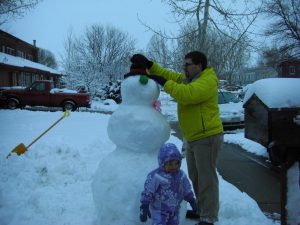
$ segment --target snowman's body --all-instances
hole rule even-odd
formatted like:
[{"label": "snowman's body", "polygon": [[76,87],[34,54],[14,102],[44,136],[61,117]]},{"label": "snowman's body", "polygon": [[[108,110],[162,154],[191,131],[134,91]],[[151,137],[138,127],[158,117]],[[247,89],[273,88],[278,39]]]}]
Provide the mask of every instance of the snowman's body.
[{"label": "snowman's body", "polygon": [[[108,134],[110,138],[116,145],[116,149],[104,158],[100,163],[92,184],[93,194],[99,221],[101,225],[115,224],[130,225],[141,224],[139,217],[140,196],[144,186],[144,182],[148,173],[152,170],[158,167],[157,156],[160,146],[167,141],[170,135],[170,128],[169,124],[163,115],[152,106],[159,96],[159,90],[157,85],[154,81],[149,79],[147,83],[143,85],[139,80],[141,76],[134,76],[124,80],[121,86],[122,102],[118,109],[114,112],[109,121],[108,128]],[[114,221],[107,221],[107,215],[115,215]],[[122,168],[119,166],[120,162],[126,162],[126,167]]]}]

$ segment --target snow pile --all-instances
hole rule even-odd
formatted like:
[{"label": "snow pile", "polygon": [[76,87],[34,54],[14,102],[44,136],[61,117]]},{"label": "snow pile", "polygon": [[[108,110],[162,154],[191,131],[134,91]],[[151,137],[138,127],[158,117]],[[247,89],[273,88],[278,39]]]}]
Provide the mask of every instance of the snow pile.
[{"label": "snow pile", "polygon": [[244,103],[246,103],[250,97],[254,94],[259,98],[265,103],[267,107],[272,108],[289,108],[300,107],[300,79],[294,78],[270,78],[268,79],[262,79],[255,82],[249,86],[244,98]]},{"label": "snow pile", "polygon": [[244,149],[259,156],[262,156],[268,158],[268,153],[266,148],[260,144],[248,139],[244,137],[244,132],[237,132],[239,133],[229,134],[225,134],[224,137],[224,141],[227,143],[236,144],[240,146]]}]

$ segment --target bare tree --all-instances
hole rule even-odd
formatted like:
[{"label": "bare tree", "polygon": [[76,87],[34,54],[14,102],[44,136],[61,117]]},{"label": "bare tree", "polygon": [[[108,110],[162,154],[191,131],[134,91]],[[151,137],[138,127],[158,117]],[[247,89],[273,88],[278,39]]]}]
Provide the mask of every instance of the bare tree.
[{"label": "bare tree", "polygon": [[149,58],[155,59],[155,61],[159,63],[163,66],[166,67],[170,67],[171,64],[170,63],[171,51],[169,50],[168,41],[163,37],[156,34],[154,34],[151,38],[147,46],[147,50],[146,51]]},{"label": "bare tree", "polygon": [[[202,51],[206,52],[209,60],[208,64],[214,68],[220,78],[228,80],[231,84],[232,76],[236,75],[239,71],[248,61],[250,56],[249,51],[249,41],[245,35],[237,42],[232,38],[231,38],[226,35],[219,34],[217,30],[212,28],[208,28],[207,30],[205,42]],[[182,70],[181,65],[181,61],[185,54],[196,49],[197,49],[197,39],[198,37],[196,33],[191,33],[190,30],[193,30],[193,27],[196,26],[194,22],[188,22],[186,26],[183,27],[180,34],[183,37],[177,40],[177,45],[173,53],[178,57],[174,61],[174,69],[178,71]],[[230,36],[235,37],[235,33]],[[236,47],[232,48],[233,44]]]},{"label": "bare tree", "polygon": [[56,67],[57,69],[57,64],[54,54],[50,51],[45,49],[39,48],[38,53],[38,62],[42,64],[55,69]]},{"label": "bare tree", "polygon": [[41,0],[0,0],[0,25],[4,24],[5,23],[12,18],[16,18],[24,16],[25,12],[35,7]]},{"label": "bare tree", "polygon": [[[222,36],[227,36],[235,41],[229,50],[233,49],[236,43],[240,40],[249,32],[251,32],[250,27],[251,27],[261,11],[262,4],[258,1],[245,0],[241,1],[237,5],[235,0],[226,1],[218,0],[161,0],[171,7],[171,10],[178,24],[185,27],[186,21],[195,20],[197,25],[189,32],[197,35],[196,43],[195,49],[203,51],[207,36],[208,27],[214,29]],[[167,38],[179,38],[173,36],[171,37],[164,34],[164,32],[155,30],[142,22],[148,28],[158,34]],[[235,34],[234,38],[231,34]]]},{"label": "bare tree", "polygon": [[78,37],[71,33],[69,34],[65,44],[65,53],[62,59],[63,68],[64,68],[67,74],[66,81],[70,87],[74,88],[74,85],[86,85],[92,93],[95,93],[98,89],[111,81],[114,81],[121,78],[128,71],[129,63],[129,59],[134,50],[134,42],[129,38],[128,34],[121,31],[111,26],[92,25],[87,28],[84,34]]},{"label": "bare tree", "polygon": [[281,51],[289,54],[294,57],[300,57],[300,0],[266,0],[264,9],[264,13],[265,13],[273,19],[271,24],[267,30],[266,29],[266,34],[275,38],[275,41],[279,44]]},{"label": "bare tree", "polygon": [[257,63],[256,67],[259,68],[264,67],[268,67],[273,69],[279,72],[278,67],[279,63],[287,59],[292,58],[292,56],[288,54],[289,53],[283,50],[275,44],[273,46],[269,47],[266,46],[261,49]]}]

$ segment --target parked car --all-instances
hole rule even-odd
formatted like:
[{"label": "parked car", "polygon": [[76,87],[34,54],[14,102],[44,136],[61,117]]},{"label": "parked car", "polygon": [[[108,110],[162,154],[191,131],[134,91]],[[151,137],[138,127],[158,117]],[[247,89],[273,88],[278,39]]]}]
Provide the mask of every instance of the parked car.
[{"label": "parked car", "polygon": [[225,130],[229,130],[241,128],[244,128],[244,112],[243,103],[239,96],[239,93],[222,90],[219,90],[218,95],[218,101],[220,112],[220,116]]},{"label": "parked car", "polygon": [[60,107],[64,110],[70,110],[74,111],[79,107],[90,107],[90,97],[89,93],[78,93],[77,91],[71,90],[54,88],[53,81],[47,80],[40,80],[38,81],[34,81],[29,87],[23,88],[12,88],[5,90],[0,91],[0,101],[5,103],[9,109],[21,108],[27,105],[32,106]]},{"label": "parked car", "polygon": [[[220,90],[218,93],[219,102],[220,116],[225,130],[231,130],[240,128],[244,128],[244,111],[242,99],[239,96],[239,92],[231,92],[223,90]],[[159,100],[162,102],[161,107],[164,114],[169,120],[174,121],[178,121],[177,112],[177,104],[175,100],[163,91],[161,90]],[[166,110],[163,108],[167,108]]]}]

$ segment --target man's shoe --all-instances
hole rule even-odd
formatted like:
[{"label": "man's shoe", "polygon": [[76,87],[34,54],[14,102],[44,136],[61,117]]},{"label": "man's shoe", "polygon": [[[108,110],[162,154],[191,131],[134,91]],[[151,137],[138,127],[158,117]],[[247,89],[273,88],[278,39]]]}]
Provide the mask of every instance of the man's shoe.
[{"label": "man's shoe", "polygon": [[199,219],[200,218],[199,214],[198,214],[192,210],[187,210],[186,217],[186,218],[193,219]]},{"label": "man's shoe", "polygon": [[215,225],[212,223],[210,223],[202,221],[203,222],[200,222],[194,225]]}]

